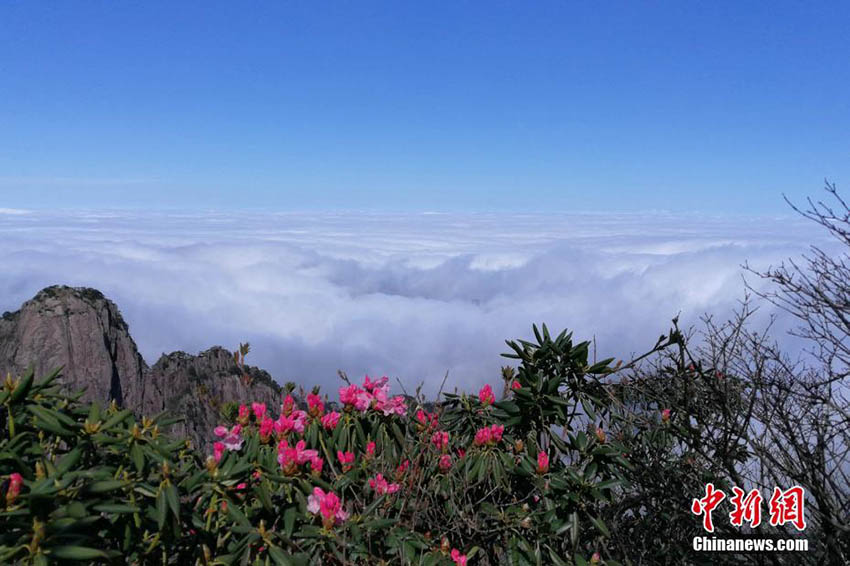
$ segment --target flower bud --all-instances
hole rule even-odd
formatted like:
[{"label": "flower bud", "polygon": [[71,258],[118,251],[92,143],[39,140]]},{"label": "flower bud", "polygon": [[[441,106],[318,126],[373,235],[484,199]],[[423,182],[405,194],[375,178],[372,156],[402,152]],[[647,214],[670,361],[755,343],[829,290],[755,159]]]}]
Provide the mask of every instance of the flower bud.
[{"label": "flower bud", "polygon": [[549,470],[549,458],[547,453],[543,451],[539,451],[537,458],[537,473],[541,475],[546,474]]},{"label": "flower bud", "polygon": [[595,432],[597,440],[601,443],[605,443],[606,439],[606,434],[604,430],[600,427],[596,427],[596,431]]}]

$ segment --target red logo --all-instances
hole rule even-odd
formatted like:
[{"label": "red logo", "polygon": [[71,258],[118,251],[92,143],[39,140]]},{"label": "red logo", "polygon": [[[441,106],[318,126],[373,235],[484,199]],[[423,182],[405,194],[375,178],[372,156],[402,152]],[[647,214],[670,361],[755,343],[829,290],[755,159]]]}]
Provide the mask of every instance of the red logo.
[{"label": "red logo", "polygon": [[698,515],[703,514],[703,526],[706,531],[713,532],[714,528],[712,518],[712,513],[719,503],[727,497],[721,490],[715,490],[713,483],[706,484],[706,493],[705,497],[693,500],[691,509],[694,514]]},{"label": "red logo", "polygon": [[[802,532],[806,527],[804,514],[805,494],[803,487],[794,486],[784,491],[776,486],[769,502],[769,522],[771,526],[782,526],[789,523]],[[761,509],[763,498],[759,490],[755,489],[747,492],[737,486],[732,488],[734,495],[730,500],[733,506],[733,510],[729,515],[731,526],[742,527],[746,521],[752,529],[761,525]],[[705,489],[705,496],[692,501],[691,511],[696,515],[703,517],[703,527],[708,532],[714,532],[714,526],[712,513],[727,496],[723,491],[715,489],[713,483],[707,483]]]}]

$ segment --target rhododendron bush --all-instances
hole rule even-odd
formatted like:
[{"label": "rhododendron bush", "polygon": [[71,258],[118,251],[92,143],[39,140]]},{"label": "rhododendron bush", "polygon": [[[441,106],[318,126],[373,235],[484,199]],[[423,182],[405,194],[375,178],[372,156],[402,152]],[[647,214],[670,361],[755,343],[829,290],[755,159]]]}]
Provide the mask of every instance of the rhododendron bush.
[{"label": "rhododendron bush", "polygon": [[[535,342],[509,342],[517,368],[506,367],[497,385],[485,385],[476,393],[444,393],[436,402],[392,392],[387,377],[342,383],[338,391],[312,391],[304,395],[285,388],[278,407],[245,400],[223,411],[221,424],[210,432],[211,446],[196,451],[185,440],[168,438],[166,415],[137,420],[127,409],[83,405],[53,388],[56,373],[36,383],[31,373],[18,380],[8,380],[0,396],[3,426],[0,447],[0,562],[43,564],[71,561],[155,564],[602,564],[616,565],[629,559],[610,524],[638,516],[643,503],[623,507],[623,497],[641,486],[632,461],[637,445],[652,437],[653,455],[674,454],[675,413],[647,404],[637,421],[624,412],[625,388],[614,385],[612,360],[589,363],[589,343],[574,343],[567,332],[551,338],[544,325]],[[655,349],[680,342],[680,335],[672,331]]]}]

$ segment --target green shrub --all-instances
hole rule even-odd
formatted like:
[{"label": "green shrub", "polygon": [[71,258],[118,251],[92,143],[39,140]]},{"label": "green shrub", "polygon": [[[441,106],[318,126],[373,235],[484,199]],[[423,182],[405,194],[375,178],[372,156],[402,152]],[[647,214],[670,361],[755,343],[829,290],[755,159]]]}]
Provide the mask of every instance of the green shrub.
[{"label": "green shrub", "polygon": [[[129,409],[84,404],[59,392],[54,384],[58,371],[37,383],[30,372],[17,381],[8,379],[0,396],[3,424],[0,446],[0,478],[20,474],[23,481],[16,495],[7,478],[0,520],[0,561],[43,564],[77,561],[110,563],[205,564],[453,564],[466,560],[481,564],[581,564],[597,551],[616,565],[606,548],[607,529],[600,510],[611,502],[626,465],[619,444],[569,428],[578,411],[592,414],[604,405],[596,375],[608,372],[606,362],[587,367],[587,342],[573,346],[564,335],[536,350],[517,348],[521,364],[506,398],[497,402],[489,385],[477,395],[448,395],[437,405],[418,398],[388,396],[386,379],[345,385],[331,412],[329,399],[310,393],[303,411],[288,393],[279,414],[261,406],[225,404],[225,413],[235,419],[215,431],[222,436],[211,455],[198,454],[163,432],[171,422],[162,415],[137,421]],[[326,493],[325,507],[315,507]]]}]

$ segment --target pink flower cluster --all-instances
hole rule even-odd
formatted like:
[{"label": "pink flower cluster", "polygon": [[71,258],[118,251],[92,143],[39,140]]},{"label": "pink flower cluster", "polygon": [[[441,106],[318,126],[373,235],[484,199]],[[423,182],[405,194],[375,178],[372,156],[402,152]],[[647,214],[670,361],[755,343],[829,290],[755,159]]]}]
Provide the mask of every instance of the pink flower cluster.
[{"label": "pink flower cluster", "polygon": [[407,412],[403,396],[389,397],[389,380],[386,376],[372,382],[367,374],[361,388],[354,384],[339,388],[340,400],[347,410],[354,409],[361,412],[365,412],[371,408],[387,417],[392,414],[403,415]]},{"label": "pink flower cluster", "polygon": [[438,425],[438,416],[435,411],[435,413],[429,413],[423,410],[424,409],[419,409],[416,413],[416,419],[422,427],[430,429],[436,429]]},{"label": "pink flower cluster", "polygon": [[549,470],[549,458],[547,453],[543,451],[539,451],[537,458],[537,473],[542,475],[547,473]]},{"label": "pink flower cluster", "polygon": [[294,431],[302,435],[306,426],[307,416],[306,412],[295,408],[295,402],[291,395],[287,395],[283,402],[281,409],[281,413],[278,419],[274,424],[275,431],[279,437],[284,436]]},{"label": "pink flower cluster", "polygon": [[342,502],[336,494],[330,491],[326,493],[320,487],[314,487],[313,492],[308,498],[307,511],[316,515],[321,515],[324,527],[329,528],[346,520],[349,515],[342,507]]},{"label": "pink flower cluster", "polygon": [[477,431],[474,438],[474,443],[476,446],[495,445],[501,441],[504,430],[504,425],[494,425],[482,428]]},{"label": "pink flower cluster", "polygon": [[236,451],[240,450],[243,444],[244,440],[241,435],[242,425],[238,424],[228,430],[225,426],[219,426],[214,429],[215,436],[221,439],[213,444],[213,458],[215,462],[219,462],[225,451]]},{"label": "pink flower cluster", "polygon": [[479,394],[479,400],[482,405],[486,406],[495,403],[495,396],[490,385],[486,384],[480,389]]},{"label": "pink flower cluster", "polygon": [[402,479],[410,467],[410,459],[405,459],[397,468],[395,474],[396,479],[398,480]]},{"label": "pink flower cluster", "polygon": [[225,449],[230,450],[237,451],[241,448],[244,441],[241,436],[242,426],[237,424],[229,430],[224,426],[219,426],[214,429],[214,433],[216,437],[220,438]]},{"label": "pink flower cluster", "polygon": [[347,471],[352,469],[355,460],[355,456],[353,452],[349,452],[337,451],[337,458],[343,469],[343,471]]},{"label": "pink flower cluster", "polygon": [[18,496],[23,482],[23,477],[18,473],[16,472],[9,475],[9,484],[5,496],[7,505],[10,506],[14,503]]},{"label": "pink flower cluster", "polygon": [[382,474],[378,473],[375,477],[369,480],[369,487],[374,490],[377,495],[393,494],[400,490],[400,485],[397,483],[389,483]]},{"label": "pink flower cluster", "polygon": [[293,475],[298,472],[298,467],[309,462],[311,471],[315,473],[319,473],[323,465],[323,461],[316,450],[306,449],[306,442],[303,440],[298,441],[293,447],[289,445],[285,438],[278,443],[278,461],[285,475]]},{"label": "pink flower cluster", "polygon": [[335,429],[340,419],[341,414],[335,411],[332,411],[322,416],[321,421],[322,426],[327,430],[331,431]]},{"label": "pink flower cluster", "polygon": [[311,416],[316,417],[321,417],[324,413],[324,404],[320,396],[313,393],[307,394],[308,411]]},{"label": "pink flower cluster", "polygon": [[467,566],[468,560],[467,555],[463,554],[457,549],[452,549],[450,555],[452,559],[456,566]]},{"label": "pink flower cluster", "polygon": [[440,458],[438,464],[441,471],[446,472],[452,467],[452,456],[449,454],[443,454]]},{"label": "pink flower cluster", "polygon": [[432,436],[431,441],[435,448],[441,451],[445,451],[448,447],[449,443],[449,433],[444,431],[436,431]]},{"label": "pink flower cluster", "polygon": [[267,408],[265,403],[260,403],[252,402],[251,406],[253,413],[257,422],[262,422],[266,415]]}]

